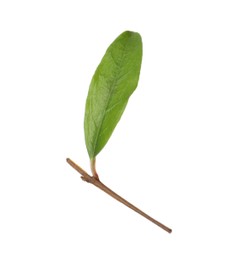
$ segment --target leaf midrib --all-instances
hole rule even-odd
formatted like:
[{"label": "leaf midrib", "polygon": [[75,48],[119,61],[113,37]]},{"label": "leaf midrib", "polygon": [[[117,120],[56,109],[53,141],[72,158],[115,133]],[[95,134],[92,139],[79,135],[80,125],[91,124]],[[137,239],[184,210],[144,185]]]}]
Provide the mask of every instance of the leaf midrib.
[{"label": "leaf midrib", "polygon": [[[100,119],[100,127],[99,125],[98,129],[95,140],[96,140],[93,149],[93,157],[95,158],[96,155],[95,154],[96,147],[98,143],[99,134],[101,131],[102,126],[104,121],[105,115],[108,108],[108,106],[112,97],[112,93],[114,92],[115,88],[120,77],[117,76],[117,79],[114,79],[112,85],[112,87],[108,95],[106,104],[103,114],[102,112],[102,117]],[[122,52],[122,56],[120,60],[119,65],[117,65],[113,57],[113,60],[114,62],[117,66],[116,73],[117,74],[119,74],[119,72],[122,67],[123,62],[125,54],[126,47],[130,39],[130,37],[129,37],[126,42],[126,43]],[[113,55],[110,52],[111,56]]]}]

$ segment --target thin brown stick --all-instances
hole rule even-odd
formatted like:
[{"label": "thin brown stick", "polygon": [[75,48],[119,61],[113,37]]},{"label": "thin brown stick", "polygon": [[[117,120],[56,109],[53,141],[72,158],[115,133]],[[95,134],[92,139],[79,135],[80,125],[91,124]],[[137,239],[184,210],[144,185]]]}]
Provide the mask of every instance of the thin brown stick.
[{"label": "thin brown stick", "polygon": [[67,161],[70,166],[71,166],[81,174],[81,176],[82,180],[83,180],[94,185],[109,195],[115,199],[144,217],[161,228],[169,233],[173,232],[172,231],[171,229],[151,217],[123,198],[110,189],[105,185],[98,179],[94,177],[91,176],[79,166],[71,160],[72,159],[67,158]]}]

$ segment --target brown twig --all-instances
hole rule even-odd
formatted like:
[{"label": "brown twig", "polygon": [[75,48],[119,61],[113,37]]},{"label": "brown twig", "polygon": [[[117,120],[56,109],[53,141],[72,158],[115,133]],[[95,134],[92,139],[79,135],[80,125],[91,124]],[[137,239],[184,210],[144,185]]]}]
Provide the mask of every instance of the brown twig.
[{"label": "brown twig", "polygon": [[136,207],[110,189],[105,185],[97,178],[91,176],[85,171],[70,159],[68,157],[66,162],[81,174],[81,179],[96,186],[97,187],[112,197],[122,203],[126,206],[138,213],[150,221],[155,224],[169,233],[173,232],[172,231],[171,229],[154,219]]}]

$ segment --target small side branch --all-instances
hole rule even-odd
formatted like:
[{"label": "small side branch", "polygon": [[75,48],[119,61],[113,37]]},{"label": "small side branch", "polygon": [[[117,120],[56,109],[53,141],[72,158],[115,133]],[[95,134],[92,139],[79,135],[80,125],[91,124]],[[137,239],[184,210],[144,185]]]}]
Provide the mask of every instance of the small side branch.
[{"label": "small side branch", "polygon": [[92,184],[106,193],[112,197],[126,206],[133,210],[147,219],[161,228],[169,233],[173,232],[172,231],[172,230],[158,221],[151,217],[123,198],[110,189],[105,185],[97,178],[91,176],[79,166],[71,160],[72,159],[67,158],[67,163],[71,166],[81,174],[81,179],[87,182]]}]

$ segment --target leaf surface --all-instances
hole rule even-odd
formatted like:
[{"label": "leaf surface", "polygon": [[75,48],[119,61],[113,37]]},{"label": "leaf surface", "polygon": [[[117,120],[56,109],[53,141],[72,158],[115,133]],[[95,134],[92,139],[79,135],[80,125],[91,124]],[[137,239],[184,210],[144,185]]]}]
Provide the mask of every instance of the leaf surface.
[{"label": "leaf surface", "polygon": [[127,31],[125,31],[115,39],[115,41],[109,46],[98,67],[97,68],[91,81],[87,98],[86,103],[84,122],[84,127],[86,146],[90,159],[95,159],[96,155],[101,151],[109,139],[121,116],[125,109],[129,98],[136,88],[138,81],[141,67],[142,55],[142,42],[141,37],[138,33]]}]

